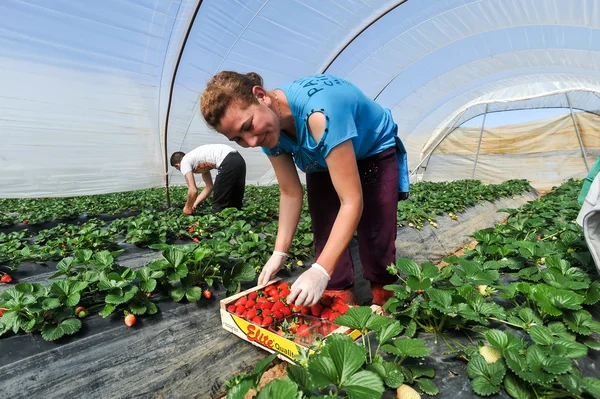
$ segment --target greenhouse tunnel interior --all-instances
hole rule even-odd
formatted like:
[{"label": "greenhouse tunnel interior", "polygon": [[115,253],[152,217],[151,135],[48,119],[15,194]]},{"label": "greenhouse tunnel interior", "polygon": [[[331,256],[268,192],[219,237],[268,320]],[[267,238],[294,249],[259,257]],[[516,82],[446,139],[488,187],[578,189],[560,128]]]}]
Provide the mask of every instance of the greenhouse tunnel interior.
[{"label": "greenhouse tunnel interior", "polygon": [[[513,178],[528,178],[536,188],[547,189],[571,177],[583,178],[600,152],[599,131],[600,93],[600,2],[592,0],[453,0],[357,1],[269,0],[256,1],[208,0],[109,0],[101,2],[10,0],[0,3],[1,113],[0,118],[1,152],[0,198],[63,197],[124,191],[184,183],[183,177],[166,162],[173,151],[188,151],[202,144],[228,142],[206,125],[199,111],[199,98],[212,74],[224,70],[260,73],[268,90],[310,74],[327,73],[349,80],[386,108],[390,109],[408,153],[413,181],[476,178],[488,184]],[[564,107],[568,112],[560,117],[501,127],[464,127],[464,123],[478,116],[505,111]],[[275,182],[271,165],[260,149],[239,149],[248,164],[247,183],[270,184]]]}]

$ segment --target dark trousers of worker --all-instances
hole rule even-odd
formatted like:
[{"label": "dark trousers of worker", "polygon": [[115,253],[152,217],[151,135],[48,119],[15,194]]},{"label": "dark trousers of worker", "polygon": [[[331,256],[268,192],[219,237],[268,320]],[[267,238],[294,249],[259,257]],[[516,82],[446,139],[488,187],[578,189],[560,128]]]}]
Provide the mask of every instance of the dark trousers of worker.
[{"label": "dark trousers of worker", "polygon": [[[395,244],[397,232],[397,211],[399,183],[398,184],[399,172],[395,147],[357,162],[361,181],[363,196],[363,211],[357,230],[359,252],[364,278],[371,282],[384,285],[393,283],[398,279],[387,272],[386,267],[395,262],[396,249]],[[328,171],[306,174],[308,202],[315,242],[315,254],[317,259],[325,246],[340,207],[339,197],[333,185]],[[354,271],[349,248],[345,248],[326,288],[336,290],[349,288],[354,282]]]},{"label": "dark trousers of worker", "polygon": [[246,164],[242,156],[237,152],[230,152],[224,159],[219,168],[214,184],[213,192],[212,207],[215,212],[219,212],[228,207],[233,207],[241,209],[245,190],[246,176]]}]

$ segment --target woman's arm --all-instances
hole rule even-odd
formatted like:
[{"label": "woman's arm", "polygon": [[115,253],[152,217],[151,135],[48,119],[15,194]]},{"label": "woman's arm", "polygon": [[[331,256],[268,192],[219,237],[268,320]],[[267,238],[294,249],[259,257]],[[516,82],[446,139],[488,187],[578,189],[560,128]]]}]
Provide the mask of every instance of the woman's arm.
[{"label": "woman's arm", "polygon": [[279,222],[277,236],[275,246],[275,251],[287,252],[291,246],[294,234],[298,224],[302,208],[303,195],[303,191],[293,159],[290,154],[283,154],[273,157],[268,157],[272,165],[280,187]]}]

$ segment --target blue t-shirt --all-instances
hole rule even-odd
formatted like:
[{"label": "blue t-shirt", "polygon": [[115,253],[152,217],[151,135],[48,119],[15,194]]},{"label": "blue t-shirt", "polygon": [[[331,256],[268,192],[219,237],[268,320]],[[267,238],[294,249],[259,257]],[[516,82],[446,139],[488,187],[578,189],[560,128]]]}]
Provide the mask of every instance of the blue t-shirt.
[{"label": "blue t-shirt", "polygon": [[[393,120],[389,109],[385,109],[380,105],[366,96],[363,92],[350,82],[330,75],[315,75],[296,80],[279,88],[285,93],[295,121],[297,143],[282,131],[277,145],[272,149],[262,148],[267,155],[276,156],[282,153],[291,153],[299,169],[307,173],[327,170],[325,159],[336,146],[350,139],[353,145],[357,160],[363,159],[395,146],[398,148],[399,178],[401,192],[409,192],[408,171],[406,151],[397,134],[397,126]],[[326,126],[321,140],[317,144],[308,130],[308,117],[315,112],[322,112],[326,118]]]}]

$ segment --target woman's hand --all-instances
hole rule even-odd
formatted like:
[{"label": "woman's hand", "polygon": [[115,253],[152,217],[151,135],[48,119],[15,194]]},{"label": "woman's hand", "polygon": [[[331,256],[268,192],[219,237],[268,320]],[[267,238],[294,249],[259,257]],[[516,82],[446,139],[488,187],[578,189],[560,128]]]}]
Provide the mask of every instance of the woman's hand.
[{"label": "woman's hand", "polygon": [[330,279],[329,274],[320,264],[314,263],[311,268],[303,273],[294,283],[291,288],[291,291],[287,299],[288,304],[294,303],[297,306],[311,306],[317,303],[321,298],[325,290]]},{"label": "woman's hand", "polygon": [[264,266],[258,279],[258,285],[267,284],[283,266],[287,260],[287,256],[284,254],[276,254],[274,253],[267,262]]}]

